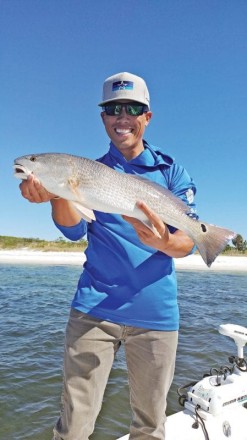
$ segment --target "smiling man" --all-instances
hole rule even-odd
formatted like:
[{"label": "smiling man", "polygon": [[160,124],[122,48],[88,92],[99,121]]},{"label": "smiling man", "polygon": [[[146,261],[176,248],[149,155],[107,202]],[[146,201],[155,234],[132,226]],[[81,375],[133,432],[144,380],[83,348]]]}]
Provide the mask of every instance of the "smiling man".
[{"label": "smiling man", "polygon": [[[130,429],[130,440],[165,440],[166,399],[173,377],[177,344],[179,320],[177,297],[177,288],[173,257],[184,257],[192,251],[193,243],[185,233],[167,225],[141,200],[138,204],[153,225],[153,231],[138,220],[95,211],[96,222],[88,223],[82,219],[69,201],[55,197],[43,188],[33,175],[28,180],[21,183],[20,187],[23,196],[32,202],[51,202],[53,220],[61,232],[70,240],[78,240],[87,233],[88,240],[87,257],[72,304],[65,340],[63,409],[54,430],[54,440],[88,440],[93,431],[101,406],[105,389],[115,356],[121,344],[124,344],[128,369],[132,418]],[[167,188],[194,209],[193,198],[195,186],[185,169],[175,163],[173,159],[158,148],[150,145],[142,138],[151,118],[149,94],[145,81],[136,75],[124,72],[107,78],[104,83],[101,106],[101,116],[107,133],[111,141],[109,150],[99,161],[122,173],[129,173],[146,178]]]},{"label": "smiling man", "polygon": [[149,108],[149,94],[145,83],[143,79],[130,74],[123,73],[113,76],[106,80],[104,84],[103,97],[106,98],[101,104],[103,111],[101,115],[108,135],[114,144],[127,160],[130,160],[137,156],[144,149],[143,142],[143,133],[151,118],[152,114]]}]

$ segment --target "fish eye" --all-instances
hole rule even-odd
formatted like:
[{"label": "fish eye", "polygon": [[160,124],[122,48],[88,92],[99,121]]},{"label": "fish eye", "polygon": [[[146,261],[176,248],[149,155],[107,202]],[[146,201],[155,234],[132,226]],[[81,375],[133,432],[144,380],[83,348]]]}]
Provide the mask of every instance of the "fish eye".
[{"label": "fish eye", "polygon": [[36,160],[36,155],[35,157],[34,155],[30,157],[30,161],[35,162]]}]

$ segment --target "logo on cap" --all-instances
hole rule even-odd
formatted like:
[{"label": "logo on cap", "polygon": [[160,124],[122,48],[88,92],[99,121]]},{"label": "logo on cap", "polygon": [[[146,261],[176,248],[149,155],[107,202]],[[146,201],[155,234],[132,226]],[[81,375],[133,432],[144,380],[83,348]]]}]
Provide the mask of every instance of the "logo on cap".
[{"label": "logo on cap", "polygon": [[133,90],[133,82],[131,81],[116,81],[118,82],[114,82],[112,86],[112,91],[125,90]]}]

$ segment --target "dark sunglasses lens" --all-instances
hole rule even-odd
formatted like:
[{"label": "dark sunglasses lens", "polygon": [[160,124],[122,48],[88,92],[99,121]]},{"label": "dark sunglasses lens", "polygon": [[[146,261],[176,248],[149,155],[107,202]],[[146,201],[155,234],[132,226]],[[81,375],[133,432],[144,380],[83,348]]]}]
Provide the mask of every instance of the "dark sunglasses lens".
[{"label": "dark sunglasses lens", "polygon": [[129,104],[127,105],[126,106],[126,110],[127,114],[134,116],[142,115],[143,113],[143,105],[135,105]]},{"label": "dark sunglasses lens", "polygon": [[112,105],[108,105],[104,106],[104,109],[107,115],[112,116],[118,116],[121,114],[123,106],[125,109],[127,114],[133,116],[137,116],[142,115],[144,111],[147,111],[146,106],[138,104],[110,104]]},{"label": "dark sunglasses lens", "polygon": [[104,107],[106,114],[112,116],[116,116],[120,114],[121,112],[121,106],[119,105],[112,104],[114,105],[108,105]]}]

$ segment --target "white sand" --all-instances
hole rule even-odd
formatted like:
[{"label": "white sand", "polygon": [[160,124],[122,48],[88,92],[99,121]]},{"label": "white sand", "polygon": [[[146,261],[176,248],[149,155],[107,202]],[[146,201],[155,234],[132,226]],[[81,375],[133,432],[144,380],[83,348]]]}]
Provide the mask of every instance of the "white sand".
[{"label": "white sand", "polygon": [[[31,251],[27,249],[20,250],[4,250],[0,251],[0,263],[27,264],[27,263],[32,264],[33,263],[55,265],[77,265],[82,266],[85,260],[85,256],[84,253],[78,252],[53,252]],[[179,259],[175,259],[176,268],[180,270],[192,270],[225,271],[247,271],[247,257],[243,256],[218,256],[214,263],[212,265],[210,269],[206,266],[200,255],[192,255],[187,257]]]},{"label": "white sand", "polygon": [[32,263],[36,264],[61,265],[78,265],[82,266],[85,261],[85,254],[82,252],[52,252],[34,251],[23,249],[21,250],[4,250],[0,251],[0,263],[27,264],[27,263],[32,264]]},{"label": "white sand", "polygon": [[202,259],[200,255],[191,255],[184,258],[179,259],[175,259],[175,265],[177,269],[186,270],[199,269],[197,270],[219,271],[247,271],[247,257],[237,256],[226,256],[222,255],[218,256],[210,268],[208,268]]}]

